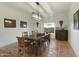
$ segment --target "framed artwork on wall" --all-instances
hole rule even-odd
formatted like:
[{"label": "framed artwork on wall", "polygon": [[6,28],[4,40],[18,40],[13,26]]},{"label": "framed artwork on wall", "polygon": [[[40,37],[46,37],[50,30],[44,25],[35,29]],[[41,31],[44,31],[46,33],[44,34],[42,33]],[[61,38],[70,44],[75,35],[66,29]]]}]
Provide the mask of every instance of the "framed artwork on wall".
[{"label": "framed artwork on wall", "polygon": [[79,27],[79,9],[78,11],[74,13],[73,18],[74,25],[74,29],[77,29],[78,31]]},{"label": "framed artwork on wall", "polygon": [[20,28],[27,28],[27,22],[23,21],[20,21]]},{"label": "framed artwork on wall", "polygon": [[16,28],[16,20],[5,18],[4,19],[4,28]]}]

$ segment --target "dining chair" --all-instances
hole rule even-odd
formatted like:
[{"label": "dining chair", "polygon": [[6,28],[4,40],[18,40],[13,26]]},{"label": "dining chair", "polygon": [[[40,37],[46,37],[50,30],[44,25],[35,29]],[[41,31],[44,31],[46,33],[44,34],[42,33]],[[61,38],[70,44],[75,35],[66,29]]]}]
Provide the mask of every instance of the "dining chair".
[{"label": "dining chair", "polygon": [[22,37],[24,37],[28,36],[28,32],[22,32]]},{"label": "dining chair", "polygon": [[33,52],[31,46],[32,48],[32,45],[30,41],[31,40],[27,40],[26,37],[17,37],[18,39],[18,56],[30,56],[32,52]]},{"label": "dining chair", "polygon": [[18,39],[18,56],[25,56],[26,55],[25,51],[26,53],[25,49],[25,45],[24,38],[20,37]]}]

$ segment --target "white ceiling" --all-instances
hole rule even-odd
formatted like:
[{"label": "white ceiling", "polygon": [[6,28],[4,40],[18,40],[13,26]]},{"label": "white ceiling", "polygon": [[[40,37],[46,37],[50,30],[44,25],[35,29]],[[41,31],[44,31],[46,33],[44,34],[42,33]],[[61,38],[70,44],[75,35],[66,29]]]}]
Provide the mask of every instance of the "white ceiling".
[{"label": "white ceiling", "polygon": [[69,11],[70,3],[71,2],[55,2],[53,3],[49,3],[54,7],[52,7],[54,12],[68,12]]},{"label": "white ceiling", "polygon": [[39,10],[39,12],[42,16],[47,17],[53,16],[54,12],[55,13],[68,12],[70,4],[70,2],[39,2],[40,4],[38,7],[35,2],[13,2],[15,3],[11,2],[13,3],[9,2],[11,3],[6,3],[13,7],[24,12],[32,14],[30,13],[34,12],[38,12]]},{"label": "white ceiling", "polygon": [[35,9],[40,11],[40,13],[44,14],[42,15],[53,16],[54,12],[55,13],[68,12],[69,11],[70,3],[71,2],[38,2],[40,3],[39,7],[37,6],[35,2],[30,2],[32,3],[27,3],[29,4]]}]

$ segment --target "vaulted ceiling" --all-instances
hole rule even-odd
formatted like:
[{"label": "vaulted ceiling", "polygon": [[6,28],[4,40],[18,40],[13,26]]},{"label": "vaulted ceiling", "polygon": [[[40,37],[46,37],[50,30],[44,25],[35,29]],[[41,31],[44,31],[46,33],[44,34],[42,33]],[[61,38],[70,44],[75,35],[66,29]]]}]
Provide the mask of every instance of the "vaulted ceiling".
[{"label": "vaulted ceiling", "polygon": [[27,3],[30,5],[36,10],[39,10],[40,13],[47,17],[47,16],[51,17],[49,16],[53,16],[54,13],[58,13],[67,12],[69,11],[69,8],[71,3],[69,2],[39,2],[40,5],[38,5],[34,2]]},{"label": "vaulted ceiling", "polygon": [[44,17],[49,17],[54,15],[54,13],[68,12],[69,10],[70,2],[39,2],[39,5],[38,5],[34,2],[9,2],[11,3],[6,3],[9,5],[15,8],[24,12],[25,13],[31,14],[33,12],[38,12]]}]

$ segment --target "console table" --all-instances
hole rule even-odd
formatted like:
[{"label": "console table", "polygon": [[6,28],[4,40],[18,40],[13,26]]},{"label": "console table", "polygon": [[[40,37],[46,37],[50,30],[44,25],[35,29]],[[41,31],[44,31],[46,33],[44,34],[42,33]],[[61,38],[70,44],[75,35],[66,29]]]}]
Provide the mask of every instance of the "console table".
[{"label": "console table", "polygon": [[54,31],[56,32],[55,36],[56,40],[58,40],[67,41],[68,39],[68,30],[58,30]]}]

